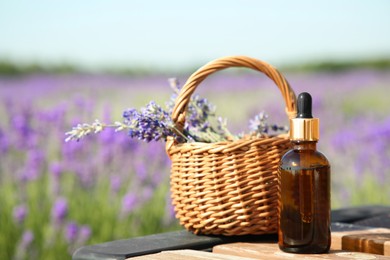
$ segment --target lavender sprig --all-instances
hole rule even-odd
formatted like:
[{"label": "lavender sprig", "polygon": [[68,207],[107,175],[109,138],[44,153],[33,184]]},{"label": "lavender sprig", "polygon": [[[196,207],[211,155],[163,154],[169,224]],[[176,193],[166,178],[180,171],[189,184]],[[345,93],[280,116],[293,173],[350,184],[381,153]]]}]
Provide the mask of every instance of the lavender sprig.
[{"label": "lavender sprig", "polygon": [[94,123],[90,124],[85,123],[81,124],[79,124],[76,126],[72,128],[72,130],[65,133],[68,137],[65,139],[65,143],[72,140],[76,140],[78,141],[82,138],[92,133],[98,133],[102,131],[107,128],[116,128],[116,131],[121,131],[128,128],[129,127],[125,124],[120,122],[116,122],[113,124],[107,124],[100,122],[97,118]]},{"label": "lavender sprig", "polygon": [[183,139],[188,142],[190,140],[178,130],[172,120],[169,114],[153,101],[151,101],[146,107],[142,108],[140,112],[134,109],[130,109],[126,110],[123,114],[124,119],[124,123],[129,131],[129,136],[133,138],[136,137],[141,140],[148,142],[153,141],[151,140],[158,141],[162,139],[166,140],[168,136],[172,136],[178,139]]},{"label": "lavender sprig", "polygon": [[161,139],[166,140],[168,136],[173,136],[180,141],[191,141],[188,137],[184,135],[176,128],[169,115],[169,114],[153,101],[151,101],[147,106],[139,111],[135,109],[129,109],[123,112],[124,121],[122,122],[117,121],[113,124],[105,124],[96,119],[94,123],[90,124],[85,123],[83,124],[79,124],[70,131],[65,133],[68,137],[64,140],[67,142],[73,140],[78,140],[92,133],[98,133],[107,128],[115,128],[116,132],[127,130],[130,137],[139,139],[147,142],[154,141],[158,141]]}]

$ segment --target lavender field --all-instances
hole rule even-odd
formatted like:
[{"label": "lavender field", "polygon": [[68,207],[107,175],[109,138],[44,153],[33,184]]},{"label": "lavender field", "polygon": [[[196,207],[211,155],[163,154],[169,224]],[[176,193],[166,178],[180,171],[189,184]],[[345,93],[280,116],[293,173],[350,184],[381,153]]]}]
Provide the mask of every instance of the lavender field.
[{"label": "lavender field", "polygon": [[[0,77],[0,222],[0,259],[68,259],[75,249],[83,245],[172,230],[180,228],[174,218],[169,197],[169,172],[170,162],[165,153],[163,141],[146,143],[131,139],[125,134],[108,130],[96,135],[91,135],[78,142],[65,142],[65,133],[78,123],[91,123],[96,119],[106,122],[122,121],[122,111],[132,106],[138,108],[153,100],[163,106],[172,93],[168,83],[168,76],[155,76],[139,77],[104,75],[75,75],[33,75],[14,77]],[[313,114],[321,119],[321,137],[318,147],[330,160],[332,167],[332,207],[336,208],[354,205],[371,204],[390,204],[390,104],[388,94],[390,87],[390,70],[355,70],[336,73],[284,73],[296,93],[307,91],[313,95]],[[217,113],[228,119],[228,126],[234,132],[247,131],[249,119],[264,110],[268,114],[270,122],[284,125],[288,124],[281,95],[271,81],[256,72],[247,74],[222,72],[203,81],[197,92],[217,106]],[[183,84],[187,76],[178,77]]]}]

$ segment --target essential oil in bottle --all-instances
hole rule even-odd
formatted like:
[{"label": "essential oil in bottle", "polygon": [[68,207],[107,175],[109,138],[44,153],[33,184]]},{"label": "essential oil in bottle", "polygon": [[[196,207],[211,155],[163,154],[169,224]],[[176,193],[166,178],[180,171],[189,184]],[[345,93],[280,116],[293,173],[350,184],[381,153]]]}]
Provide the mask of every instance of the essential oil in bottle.
[{"label": "essential oil in bottle", "polygon": [[290,139],[292,143],[292,149],[286,152],[281,159],[279,170],[281,191],[279,203],[279,248],[283,251],[291,253],[324,253],[329,251],[331,241],[330,226],[330,166],[326,157],[315,148],[319,139],[319,119],[312,116],[312,99],[309,93],[304,92],[299,95],[297,101],[297,117],[290,120]]}]

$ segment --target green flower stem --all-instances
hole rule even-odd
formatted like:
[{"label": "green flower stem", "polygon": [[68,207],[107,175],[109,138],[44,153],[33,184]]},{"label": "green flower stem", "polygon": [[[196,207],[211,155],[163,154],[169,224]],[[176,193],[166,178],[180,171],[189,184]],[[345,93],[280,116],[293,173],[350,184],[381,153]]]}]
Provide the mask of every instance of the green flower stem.
[{"label": "green flower stem", "polygon": [[178,131],[180,130],[175,127],[177,126],[170,126],[170,127],[174,133],[178,134],[180,136],[186,140],[186,142],[190,142],[190,139],[186,136],[180,131]]}]

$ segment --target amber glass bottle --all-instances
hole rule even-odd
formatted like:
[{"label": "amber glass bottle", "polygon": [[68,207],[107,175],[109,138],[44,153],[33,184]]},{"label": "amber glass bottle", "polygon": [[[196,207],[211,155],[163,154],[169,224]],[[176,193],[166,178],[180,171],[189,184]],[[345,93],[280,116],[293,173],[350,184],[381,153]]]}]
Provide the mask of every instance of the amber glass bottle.
[{"label": "amber glass bottle", "polygon": [[311,116],[311,96],[307,93],[301,93],[298,97],[298,109],[297,118],[290,120],[290,137],[293,147],[282,157],[279,170],[280,175],[281,187],[279,222],[279,248],[285,252],[296,253],[324,253],[328,251],[330,247],[331,238],[330,233],[330,166],[328,160],[323,154],[316,150],[316,145],[319,138],[319,120]]}]

